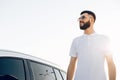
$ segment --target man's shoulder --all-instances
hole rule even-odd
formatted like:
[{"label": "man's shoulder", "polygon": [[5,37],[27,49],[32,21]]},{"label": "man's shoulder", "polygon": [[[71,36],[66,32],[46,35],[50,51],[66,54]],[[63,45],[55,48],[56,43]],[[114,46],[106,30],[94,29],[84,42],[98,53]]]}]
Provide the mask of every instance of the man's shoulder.
[{"label": "man's shoulder", "polygon": [[110,38],[106,35],[102,34],[98,34],[97,32],[96,37],[97,39],[102,41],[109,42],[110,40]]},{"label": "man's shoulder", "polygon": [[110,38],[108,36],[103,34],[98,34],[98,33],[96,34],[100,37],[106,38]]}]

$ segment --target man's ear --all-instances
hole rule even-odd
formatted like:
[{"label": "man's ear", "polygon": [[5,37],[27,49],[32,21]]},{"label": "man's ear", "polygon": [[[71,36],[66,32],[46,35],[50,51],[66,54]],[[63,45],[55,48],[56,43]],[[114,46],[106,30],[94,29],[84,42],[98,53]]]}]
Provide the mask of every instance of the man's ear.
[{"label": "man's ear", "polygon": [[91,22],[94,22],[94,20],[92,16],[90,19]]},{"label": "man's ear", "polygon": [[94,18],[90,15],[90,22],[94,22]]},{"label": "man's ear", "polygon": [[90,22],[92,22],[92,18],[90,18]]},{"label": "man's ear", "polygon": [[91,24],[93,21],[91,17],[89,21],[90,21]]}]

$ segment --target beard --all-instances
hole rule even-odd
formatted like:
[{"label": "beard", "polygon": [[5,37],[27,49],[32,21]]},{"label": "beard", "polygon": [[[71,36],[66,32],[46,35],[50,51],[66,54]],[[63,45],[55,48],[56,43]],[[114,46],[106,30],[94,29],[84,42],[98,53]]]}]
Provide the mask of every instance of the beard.
[{"label": "beard", "polygon": [[90,27],[90,21],[89,21],[85,23],[84,23],[82,27],[80,24],[80,29],[83,30],[85,30]]}]

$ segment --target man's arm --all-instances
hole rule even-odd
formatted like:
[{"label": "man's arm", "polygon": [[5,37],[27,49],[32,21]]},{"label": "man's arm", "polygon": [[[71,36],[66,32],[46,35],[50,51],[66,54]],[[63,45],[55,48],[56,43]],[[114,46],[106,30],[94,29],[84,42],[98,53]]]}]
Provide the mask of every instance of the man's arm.
[{"label": "man's arm", "polygon": [[112,55],[108,55],[107,54],[106,59],[108,66],[108,72],[109,80],[116,80],[116,69],[115,65],[113,61]]},{"label": "man's arm", "polygon": [[73,78],[75,70],[76,65],[77,57],[71,57],[70,61],[67,72],[67,80],[73,80]]}]

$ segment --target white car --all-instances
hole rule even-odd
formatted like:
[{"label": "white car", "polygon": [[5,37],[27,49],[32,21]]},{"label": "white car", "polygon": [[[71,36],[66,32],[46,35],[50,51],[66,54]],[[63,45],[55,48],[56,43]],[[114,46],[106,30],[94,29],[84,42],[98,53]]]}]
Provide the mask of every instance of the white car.
[{"label": "white car", "polygon": [[40,59],[39,58],[24,54],[19,52],[4,50],[0,50],[0,80],[66,80],[66,72],[59,67],[52,63],[44,60]]}]

